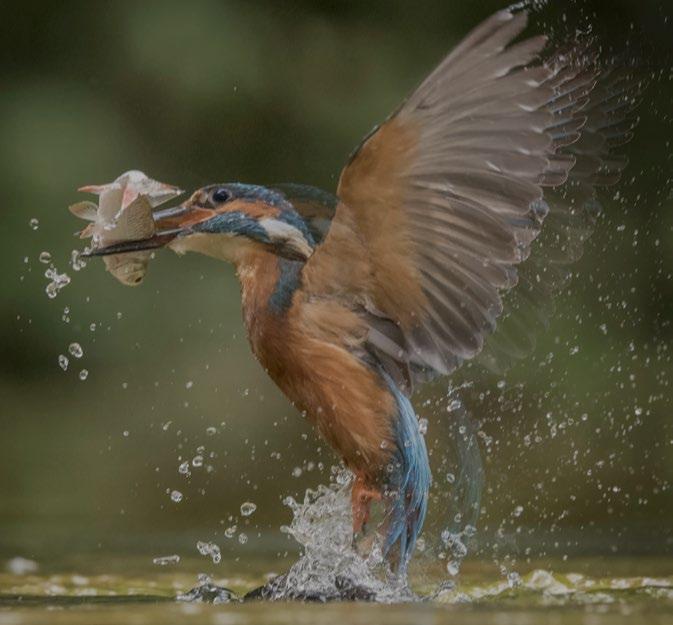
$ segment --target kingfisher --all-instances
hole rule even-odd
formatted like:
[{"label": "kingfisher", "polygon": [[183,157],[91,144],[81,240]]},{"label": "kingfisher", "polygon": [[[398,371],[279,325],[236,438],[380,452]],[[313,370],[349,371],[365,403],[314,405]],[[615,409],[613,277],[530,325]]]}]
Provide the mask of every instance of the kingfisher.
[{"label": "kingfisher", "polygon": [[[211,184],[195,191],[183,204],[153,212],[157,232],[148,238],[95,248],[91,255],[119,254],[166,247],[180,254],[196,252],[233,264],[241,286],[243,319],[253,353],[271,378],[297,409],[304,413],[353,474],[351,503],[354,536],[365,534],[373,506],[381,506],[381,550],[398,571],[406,570],[425,519],[432,478],[426,444],[410,397],[420,385],[450,373],[480,354],[504,311],[503,296],[519,282],[519,265],[525,262],[550,212],[569,211],[566,204],[551,205],[554,192],[571,182],[577,192],[605,183],[625,165],[603,157],[629,131],[601,105],[615,96],[614,81],[594,100],[597,74],[586,54],[567,49],[542,56],[548,43],[544,35],[518,40],[529,20],[526,11],[501,10],[475,27],[384,122],[372,130],[347,159],[334,194],[306,185]],[[596,141],[607,135],[611,128],[613,143]]]}]

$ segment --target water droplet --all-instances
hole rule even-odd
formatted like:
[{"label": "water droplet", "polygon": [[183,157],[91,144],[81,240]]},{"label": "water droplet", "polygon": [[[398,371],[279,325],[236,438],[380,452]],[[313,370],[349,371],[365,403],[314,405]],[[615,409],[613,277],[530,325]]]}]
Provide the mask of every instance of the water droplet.
[{"label": "water droplet", "polygon": [[190,389],[193,387],[193,381],[189,381],[185,383],[185,388],[189,390]]},{"label": "water droplet", "polygon": [[247,517],[253,514],[257,508],[256,504],[249,502],[245,502],[241,505],[240,509],[242,516]]},{"label": "water droplet", "polygon": [[446,481],[451,484],[453,484],[455,481],[455,475],[452,473],[447,473],[446,476]]},{"label": "water droplet", "polygon": [[76,342],[74,342],[69,345],[68,350],[71,355],[78,359],[82,357],[84,352],[80,344]]},{"label": "water droplet", "polygon": [[69,284],[71,280],[67,273],[59,274],[55,267],[51,266],[44,273],[45,277],[50,280],[49,284],[46,286],[45,291],[48,297],[52,299],[58,295],[59,291]]},{"label": "water droplet", "polygon": [[29,221],[29,225],[32,230],[37,230],[39,227],[39,220],[36,218],[31,218]]},{"label": "water droplet", "polygon": [[79,379],[83,381],[87,379],[89,373],[87,369],[82,369],[79,373]]},{"label": "water droplet", "polygon": [[81,258],[81,252],[78,250],[71,250],[71,256],[70,265],[74,271],[79,271],[86,266],[86,261]]},{"label": "water droplet", "polygon": [[58,363],[61,368],[65,371],[68,369],[69,360],[68,359],[65,355],[61,354],[58,357]]},{"label": "water droplet", "polygon": [[517,506],[516,506],[513,512],[513,516],[518,517],[522,514],[524,509],[523,506],[519,505]]},{"label": "water droplet", "polygon": [[213,426],[210,426],[206,428],[206,433],[208,436],[212,436],[216,434],[217,434],[217,428]]},{"label": "water droplet", "polygon": [[459,563],[453,560],[451,560],[447,562],[446,569],[449,574],[449,575],[454,576],[458,575],[459,571]]},{"label": "water droplet", "polygon": [[300,477],[301,476],[303,471],[302,470],[300,467],[295,467],[292,471],[292,476],[296,478]]},{"label": "water droplet", "polygon": [[194,467],[199,468],[203,466],[204,458],[200,455],[196,455],[192,460],[192,464]]},{"label": "water droplet", "polygon": [[44,264],[47,264],[51,262],[51,255],[48,251],[44,251],[40,253],[39,257],[39,261]]},{"label": "water droplet", "polygon": [[89,325],[89,329],[92,333],[93,332],[96,330],[96,323],[92,323]]},{"label": "water droplet", "polygon": [[248,536],[245,533],[241,532],[238,537],[238,540],[240,544],[246,544],[248,540]]},{"label": "water droplet", "polygon": [[507,581],[510,588],[513,588],[520,585],[521,583],[521,579],[520,575],[516,572],[512,571],[507,576]]},{"label": "water droplet", "polygon": [[447,408],[447,412],[453,412],[460,409],[462,405],[461,401],[457,399],[453,399],[448,405]]},{"label": "water droplet", "polygon": [[420,418],[418,424],[418,429],[420,434],[424,436],[427,432],[428,426],[428,420],[424,418]]},{"label": "water droplet", "polygon": [[163,556],[153,558],[152,562],[156,565],[162,566],[173,565],[180,563],[180,556],[176,554],[173,555]]},{"label": "water droplet", "polygon": [[170,493],[170,497],[173,502],[177,503],[181,502],[183,498],[183,494],[180,491],[176,490],[172,490]]},{"label": "water droplet", "polygon": [[185,475],[190,475],[189,464],[186,460],[179,465],[178,470],[179,473]]},{"label": "water droplet", "polygon": [[197,544],[197,549],[201,555],[210,556],[214,564],[218,564],[221,560],[221,552],[220,547],[216,544],[212,542],[198,541]]}]

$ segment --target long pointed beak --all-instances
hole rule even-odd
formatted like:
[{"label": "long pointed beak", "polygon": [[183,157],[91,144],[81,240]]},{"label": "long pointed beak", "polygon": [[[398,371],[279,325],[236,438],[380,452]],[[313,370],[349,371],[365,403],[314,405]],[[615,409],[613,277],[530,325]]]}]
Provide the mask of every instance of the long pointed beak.
[{"label": "long pointed beak", "polygon": [[89,253],[82,253],[81,257],[99,257],[140,251],[157,249],[163,247],[178,236],[184,229],[176,229],[157,233],[152,237],[145,239],[133,241],[126,241],[91,250]]},{"label": "long pointed beak", "polygon": [[94,257],[157,249],[163,247],[178,236],[189,231],[188,223],[190,219],[184,219],[194,211],[191,207],[183,204],[156,211],[154,211],[153,216],[158,231],[151,237],[146,239],[125,241],[98,248],[82,254],[83,257]]}]

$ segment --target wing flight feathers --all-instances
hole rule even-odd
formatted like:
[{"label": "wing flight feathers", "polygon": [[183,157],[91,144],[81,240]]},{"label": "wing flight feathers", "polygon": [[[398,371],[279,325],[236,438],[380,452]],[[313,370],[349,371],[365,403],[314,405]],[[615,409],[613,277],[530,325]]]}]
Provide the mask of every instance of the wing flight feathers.
[{"label": "wing flight feathers", "polygon": [[609,183],[622,172],[625,162],[611,154],[611,148],[627,140],[632,127],[624,113],[629,84],[618,80],[599,85],[600,97],[593,96],[599,76],[592,55],[581,48],[556,53],[546,63],[536,61],[546,46],[545,36],[512,43],[528,25],[526,12],[500,11],[476,28],[433,71],[390,118],[366,138],[343,169],[337,189],[338,203],[329,231],[303,271],[309,297],[334,297],[353,302],[372,319],[386,319],[388,324],[370,324],[370,347],[384,360],[391,375],[406,371],[408,384],[450,372],[482,351],[486,337],[493,332],[503,309],[503,293],[518,284],[518,265],[526,260],[550,210],[548,191],[565,185],[570,177],[590,185]]}]

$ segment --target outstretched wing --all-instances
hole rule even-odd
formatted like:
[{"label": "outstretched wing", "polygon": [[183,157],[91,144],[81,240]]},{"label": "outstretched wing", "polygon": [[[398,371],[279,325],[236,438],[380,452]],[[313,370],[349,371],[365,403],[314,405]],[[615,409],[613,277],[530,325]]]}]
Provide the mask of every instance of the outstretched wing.
[{"label": "outstretched wing", "polygon": [[369,348],[400,376],[405,370],[408,383],[437,374],[446,374],[481,351],[485,336],[492,332],[502,309],[502,293],[517,283],[516,266],[526,258],[548,210],[542,189],[564,184],[576,158],[560,149],[578,140],[586,119],[578,113],[595,83],[593,71],[586,71],[571,56],[557,55],[550,64],[532,64],[547,43],[543,36],[511,44],[527,25],[527,14],[500,11],[472,31],[386,122],[366,138],[342,171],[337,193],[340,202],[328,234],[304,269],[305,288],[312,296],[350,298],[366,310]]},{"label": "outstretched wing", "polygon": [[631,139],[638,120],[635,112],[647,83],[638,68],[623,62],[613,64],[601,70],[587,105],[580,114],[587,119],[579,141],[563,149],[577,160],[575,166],[571,169],[567,183],[562,188],[545,190],[545,199],[550,208],[540,237],[535,241],[531,255],[518,269],[519,283],[505,298],[505,313],[499,321],[497,330],[487,341],[477,361],[491,370],[502,373],[518,360],[529,355],[534,348],[537,334],[546,327],[554,307],[554,298],[567,284],[571,278],[573,265],[582,257],[584,244],[591,235],[602,208],[599,197],[599,190],[617,184],[628,163],[627,157],[620,152]]}]

